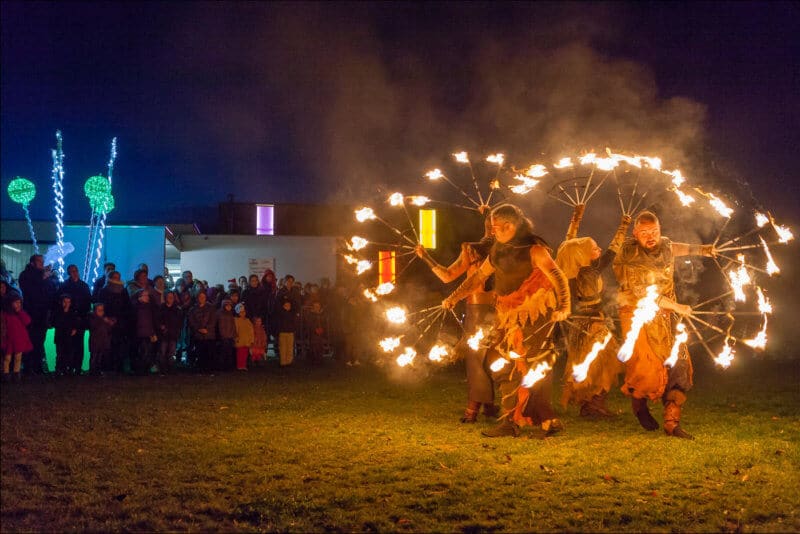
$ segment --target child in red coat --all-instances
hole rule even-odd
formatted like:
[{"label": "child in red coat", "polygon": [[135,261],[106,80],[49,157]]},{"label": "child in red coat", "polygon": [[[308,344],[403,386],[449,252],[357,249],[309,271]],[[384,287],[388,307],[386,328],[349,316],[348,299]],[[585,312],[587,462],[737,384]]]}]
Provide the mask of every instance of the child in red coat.
[{"label": "child in red coat", "polygon": [[22,354],[34,349],[26,328],[31,321],[30,316],[23,310],[21,297],[15,293],[8,293],[1,312],[3,333],[2,338],[3,369],[2,380],[6,383],[10,377],[12,355],[13,357],[13,381],[20,382],[20,372],[21,368]]}]

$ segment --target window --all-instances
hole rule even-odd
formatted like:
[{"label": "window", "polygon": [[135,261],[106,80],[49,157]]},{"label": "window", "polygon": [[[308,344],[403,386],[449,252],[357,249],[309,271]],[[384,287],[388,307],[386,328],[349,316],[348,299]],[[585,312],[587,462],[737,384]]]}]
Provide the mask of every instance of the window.
[{"label": "window", "polygon": [[256,220],[256,235],[274,235],[274,205],[268,204],[260,204],[256,206],[257,213]]}]

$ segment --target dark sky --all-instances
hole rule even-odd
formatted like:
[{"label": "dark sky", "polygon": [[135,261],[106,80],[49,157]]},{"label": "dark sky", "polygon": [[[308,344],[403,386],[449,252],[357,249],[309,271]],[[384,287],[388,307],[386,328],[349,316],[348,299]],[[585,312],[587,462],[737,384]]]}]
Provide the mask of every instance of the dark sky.
[{"label": "dark sky", "polygon": [[456,147],[479,152],[502,151],[519,165],[608,146],[621,151],[659,155],[691,177],[710,171],[750,183],[756,197],[786,221],[797,220],[799,107],[800,8],[798,3],[723,3],[393,4],[155,3],[40,3],[3,1],[2,8],[2,217],[19,218],[18,208],[9,202],[4,188],[16,174],[34,179],[41,193],[31,206],[34,219],[50,219],[50,155],[56,128],[63,131],[66,156],[67,220],[89,219],[81,184],[91,174],[104,173],[111,137],[120,138],[114,188],[118,206],[109,222],[194,222],[232,193],[240,201],[281,202],[338,202],[371,196],[379,184],[413,190],[425,170],[444,161]]}]

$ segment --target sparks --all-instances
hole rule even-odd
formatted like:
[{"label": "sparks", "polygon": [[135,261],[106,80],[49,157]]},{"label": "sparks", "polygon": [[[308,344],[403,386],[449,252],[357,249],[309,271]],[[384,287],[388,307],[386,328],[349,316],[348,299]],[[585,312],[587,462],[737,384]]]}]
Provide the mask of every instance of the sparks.
[{"label": "sparks", "polygon": [[431,180],[438,180],[444,177],[444,176],[441,170],[437,168],[436,168],[424,174],[426,177]]},{"label": "sparks", "polygon": [[388,353],[393,351],[400,346],[401,341],[401,337],[387,337],[380,341],[379,345],[383,351]]},{"label": "sparks", "polygon": [[730,365],[734,358],[734,352],[732,346],[728,344],[727,339],[726,339],[723,347],[720,353],[714,358],[714,362],[724,368],[728,368]]},{"label": "sparks", "polygon": [[664,361],[664,365],[671,368],[676,364],[679,356],[681,345],[685,343],[688,339],[688,334],[685,325],[682,323],[678,323],[676,327],[676,333],[674,342],[671,351],[670,356]]},{"label": "sparks", "polygon": [[739,254],[737,259],[741,262],[738,269],[729,271],[728,274],[731,286],[734,292],[734,297],[736,301],[742,302],[746,302],[746,296],[744,292],[743,287],[753,282],[744,264],[744,260],[745,258],[743,254]]},{"label": "sparks", "polygon": [[430,200],[428,197],[424,196],[412,196],[411,199],[411,204],[415,205],[416,206],[423,206],[427,204]]},{"label": "sparks", "polygon": [[468,154],[464,151],[460,151],[462,152],[454,153],[452,154],[456,161],[460,163],[469,163]]},{"label": "sparks", "polygon": [[780,273],[780,269],[774,261],[770,251],[766,242],[760,235],[759,238],[761,241],[763,249],[767,258],[767,262],[766,269],[767,273],[771,276],[774,274]]},{"label": "sparks", "polygon": [[428,358],[430,361],[439,362],[443,361],[443,359],[447,354],[447,350],[445,346],[441,345],[435,345],[429,350]]},{"label": "sparks", "polygon": [[480,341],[485,338],[483,330],[480,327],[477,332],[467,340],[468,346],[473,350],[477,351],[480,347]]},{"label": "sparks", "polygon": [[400,367],[404,367],[410,365],[413,361],[417,354],[414,349],[410,347],[406,347],[403,353],[397,357],[396,362]]},{"label": "sparks", "polygon": [[403,204],[404,197],[401,193],[398,192],[391,194],[388,199],[388,202],[393,206],[402,206]]},{"label": "sparks", "polygon": [[504,162],[504,154],[500,153],[496,153],[498,154],[494,154],[487,156],[486,161],[490,163],[494,163],[500,166],[502,166]]},{"label": "sparks", "polygon": [[504,358],[500,358],[496,360],[490,365],[490,370],[493,372],[498,372],[504,368],[510,362]]},{"label": "sparks", "polygon": [[730,218],[734,210],[726,205],[721,199],[717,197],[712,193],[708,193],[707,196],[708,196],[710,205],[721,215],[726,218]]},{"label": "sparks", "polygon": [[393,307],[386,310],[385,314],[388,321],[397,324],[402,324],[406,322],[406,313],[404,309],[399,307]]},{"label": "sparks", "polygon": [[350,241],[347,245],[349,249],[353,251],[357,251],[364,248],[369,244],[368,240],[358,236],[352,236]]},{"label": "sparks", "polygon": [[557,169],[561,169],[566,168],[573,167],[574,165],[571,158],[569,157],[565,157],[560,159],[557,163],[553,164],[553,167]]},{"label": "sparks", "polygon": [[372,208],[365,207],[355,211],[355,215],[358,222],[363,222],[367,220],[372,220],[377,218]]},{"label": "sparks", "polygon": [[656,302],[659,297],[657,287],[654,283],[646,288],[646,296],[639,300],[633,314],[632,322],[630,330],[627,335],[625,340],[618,353],[618,359],[623,362],[627,362],[632,356],[635,343],[643,326],[654,318],[659,309]]},{"label": "sparks", "polygon": [[526,388],[530,388],[543,378],[546,376],[547,372],[551,369],[550,365],[546,362],[540,362],[535,369],[530,369],[523,379],[522,378],[521,386]]},{"label": "sparks", "polygon": [[589,368],[592,363],[597,357],[600,351],[604,349],[612,338],[612,334],[608,332],[603,341],[596,341],[592,346],[590,351],[587,355],[582,363],[573,366],[572,374],[575,381],[579,383],[584,381],[587,376]]},{"label": "sparks", "polygon": [[375,290],[375,294],[382,296],[386,295],[390,293],[395,289],[395,285],[390,282],[386,282],[379,285]]}]

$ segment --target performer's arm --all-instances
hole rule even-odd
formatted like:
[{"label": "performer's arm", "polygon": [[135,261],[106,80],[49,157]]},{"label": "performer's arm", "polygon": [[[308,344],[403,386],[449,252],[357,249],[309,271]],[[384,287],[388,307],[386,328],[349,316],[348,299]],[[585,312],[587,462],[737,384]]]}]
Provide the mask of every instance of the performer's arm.
[{"label": "performer's arm", "polygon": [[575,204],[573,212],[569,227],[566,234],[565,240],[573,239],[577,236],[579,228],[585,209],[585,204]]},{"label": "performer's arm", "polygon": [[674,257],[683,256],[694,256],[715,257],[717,252],[712,244],[696,244],[678,243],[672,242],[672,252]]},{"label": "performer's arm", "polygon": [[553,321],[559,321],[565,319],[570,315],[570,295],[568,281],[563,273],[555,263],[545,247],[537,245],[531,248],[531,257],[533,265],[542,271],[554,287],[557,301],[556,308],[552,317]]},{"label": "performer's arm", "polygon": [[483,263],[479,269],[466,278],[462,284],[446,298],[442,302],[442,307],[446,309],[452,309],[456,303],[465,298],[477,290],[483,287],[484,283],[495,270],[488,258]]},{"label": "performer's arm", "polygon": [[661,296],[657,299],[656,304],[661,308],[672,311],[681,315],[690,315],[692,311],[691,306],[678,303],[675,301],[665,296]]},{"label": "performer's arm", "polygon": [[629,215],[623,214],[621,218],[620,223],[608,247],[599,260],[598,270],[602,271],[612,262],[620,250],[629,226],[631,222],[631,218]]},{"label": "performer's arm", "polygon": [[448,267],[444,267],[436,262],[422,245],[415,246],[415,252],[431,269],[434,274],[444,283],[448,283],[456,279],[468,270],[468,258],[465,244],[462,244],[461,252],[458,258]]}]

